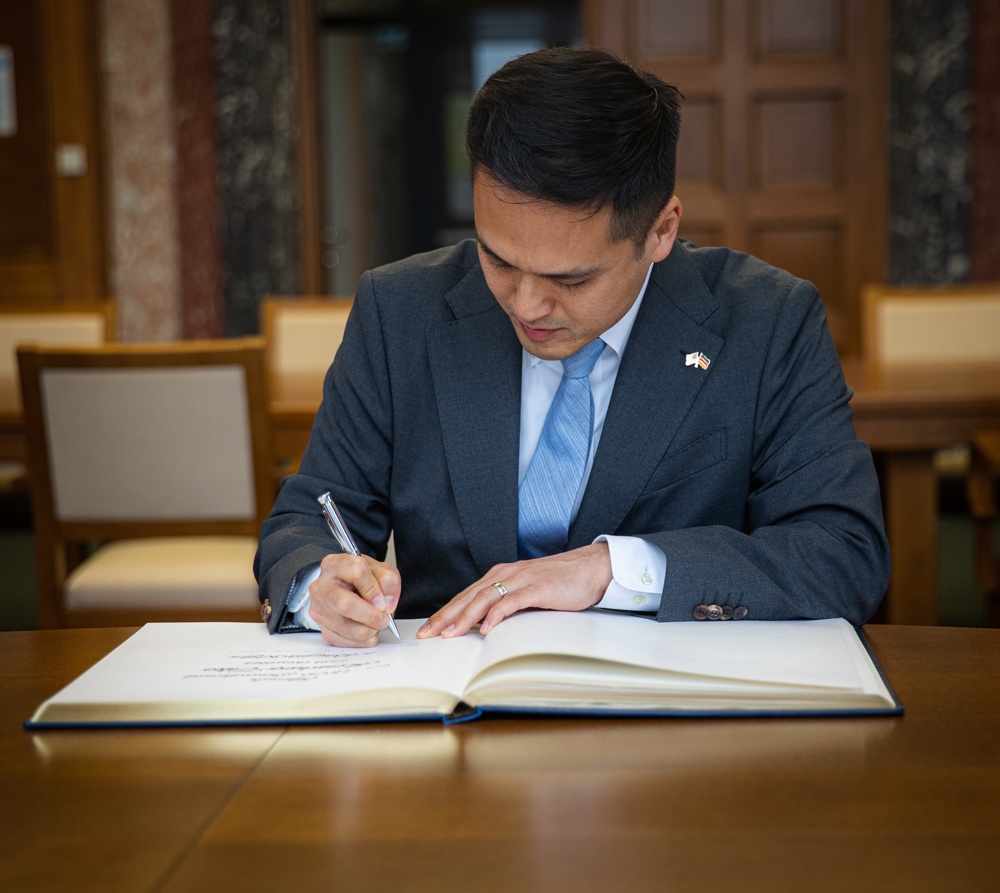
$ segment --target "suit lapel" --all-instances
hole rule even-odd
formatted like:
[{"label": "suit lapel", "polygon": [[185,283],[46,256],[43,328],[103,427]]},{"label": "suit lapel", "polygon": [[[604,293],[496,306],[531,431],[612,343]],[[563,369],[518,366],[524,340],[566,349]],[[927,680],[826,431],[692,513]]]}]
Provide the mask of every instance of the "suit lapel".
[{"label": "suit lapel", "polygon": [[517,492],[520,404],[521,349],[510,322],[489,291],[477,267],[446,296],[456,317],[430,330],[428,348],[448,470],[463,531],[475,561],[484,574],[495,563],[517,560]]},{"label": "suit lapel", "polygon": [[[455,317],[429,330],[428,349],[449,474],[462,527],[474,559],[484,574],[494,564],[517,560],[517,481],[520,415],[521,349],[509,320],[487,288],[477,267],[445,297]],[[725,340],[702,325],[719,307],[684,245],[678,243],[668,258],[656,266],[622,360],[588,486],[569,536],[569,549],[590,543],[597,535],[616,531],[679,430],[697,395],[711,371],[685,365],[686,355],[699,350],[713,361],[719,356]]]},{"label": "suit lapel", "polygon": [[713,361],[720,353],[725,340],[701,325],[719,306],[683,245],[676,244],[670,256],[655,268],[623,356],[590,479],[576,519],[570,531],[569,549],[590,543],[597,535],[616,531],[679,430],[698,393],[712,370],[686,365],[686,355],[699,350]]}]

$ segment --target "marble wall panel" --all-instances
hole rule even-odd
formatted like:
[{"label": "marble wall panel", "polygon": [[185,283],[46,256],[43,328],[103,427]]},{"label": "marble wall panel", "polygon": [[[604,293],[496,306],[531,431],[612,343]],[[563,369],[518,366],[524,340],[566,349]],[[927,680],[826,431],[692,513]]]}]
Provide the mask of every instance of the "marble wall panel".
[{"label": "marble wall panel", "polygon": [[970,10],[968,0],[892,0],[890,163],[890,280],[911,285],[965,281],[969,271],[969,207],[970,199],[968,142],[971,110],[969,69]]},{"label": "marble wall panel", "polygon": [[235,336],[258,331],[259,300],[268,293],[291,294],[298,290],[297,184],[295,160],[294,93],[289,0],[214,0],[213,12],[216,70],[216,123],[218,135],[219,190],[223,221],[221,280],[226,309],[225,334]]},{"label": "marble wall panel", "polygon": [[111,296],[118,302],[120,338],[127,341],[171,340],[179,335],[179,267],[174,188],[176,156],[174,139],[170,66],[170,29],[166,0],[101,0],[102,72],[104,87],[105,168],[107,180]]},{"label": "marble wall panel", "polygon": [[972,47],[972,82],[974,98],[974,114],[970,138],[970,162],[973,191],[970,213],[971,221],[971,278],[975,281],[1000,281],[1000,0],[973,0]]},{"label": "marble wall panel", "polygon": [[210,338],[223,334],[224,309],[220,281],[220,213],[217,185],[217,142],[215,120],[215,66],[210,5],[203,0],[170,0],[175,134],[177,151],[176,206],[180,267],[180,294],[181,332],[184,338]]}]

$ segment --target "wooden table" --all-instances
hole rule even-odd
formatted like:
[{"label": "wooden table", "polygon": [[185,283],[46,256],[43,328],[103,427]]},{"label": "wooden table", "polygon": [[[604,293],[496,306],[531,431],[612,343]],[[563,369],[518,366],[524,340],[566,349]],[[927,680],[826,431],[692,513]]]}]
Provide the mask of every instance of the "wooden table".
[{"label": "wooden table", "polygon": [[1000,630],[870,625],[865,633],[906,709],[904,717],[716,720],[489,719],[448,728],[434,723],[318,727],[24,732],[20,724],[42,701],[126,637],[128,629],[0,633],[0,890],[54,891],[387,890],[534,890],[957,891],[994,889],[1000,866]]},{"label": "wooden table", "polygon": [[270,375],[268,383],[270,394],[270,412],[272,432],[273,454],[279,469],[290,471],[295,469],[309,439],[313,421],[322,399],[323,375],[306,374],[286,375]]},{"label": "wooden table", "polygon": [[933,462],[934,453],[941,448],[968,442],[977,430],[1000,428],[1000,364],[927,365],[882,367],[867,365],[858,360],[844,360],[846,381],[854,388],[853,406],[858,437],[868,443],[878,458],[888,534],[892,553],[892,571],[886,602],[887,619],[893,623],[928,624],[938,623],[938,484]]}]

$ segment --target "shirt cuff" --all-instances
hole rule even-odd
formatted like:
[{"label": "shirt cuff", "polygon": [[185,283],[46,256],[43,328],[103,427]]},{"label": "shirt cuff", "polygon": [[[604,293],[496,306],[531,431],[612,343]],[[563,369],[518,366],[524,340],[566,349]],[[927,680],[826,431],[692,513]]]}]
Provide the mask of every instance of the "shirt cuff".
[{"label": "shirt cuff", "polygon": [[294,625],[307,629],[319,631],[320,627],[310,616],[309,611],[311,600],[309,593],[309,586],[320,576],[320,567],[318,563],[303,570],[301,578],[296,585],[288,599],[286,606],[287,615]]},{"label": "shirt cuff", "polygon": [[596,538],[594,542],[606,542],[609,549],[613,578],[602,599],[595,607],[614,610],[629,611],[654,612],[659,610],[666,574],[666,556],[658,547],[638,537],[602,535]]}]

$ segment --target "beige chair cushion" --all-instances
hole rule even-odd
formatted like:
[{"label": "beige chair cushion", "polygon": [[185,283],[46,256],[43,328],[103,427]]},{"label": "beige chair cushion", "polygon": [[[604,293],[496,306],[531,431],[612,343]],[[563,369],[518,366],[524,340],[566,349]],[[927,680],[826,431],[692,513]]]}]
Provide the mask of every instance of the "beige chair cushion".
[{"label": "beige chair cushion", "polygon": [[42,374],[52,488],[57,517],[63,520],[158,520],[193,519],[222,520],[252,518],[256,512],[252,455],[243,369],[236,366],[121,369],[45,369]]},{"label": "beige chair cushion", "polygon": [[[257,541],[254,537],[214,536],[197,536],[128,540],[111,543],[101,548],[70,575],[66,585],[66,605],[70,610],[153,608],[233,608],[256,606],[258,589],[252,570]],[[137,604],[137,593],[141,593],[141,604]]]},{"label": "beige chair cushion", "polygon": [[904,296],[881,298],[875,307],[877,342],[874,347],[878,359],[883,363],[974,362],[994,361],[1000,358],[1000,294],[968,296],[945,294],[935,300],[932,292],[919,298]]},{"label": "beige chair cushion", "polygon": [[345,326],[351,309],[350,304],[331,304],[324,306],[288,301],[275,313],[273,330],[271,334],[271,359],[274,373],[295,375],[305,373],[316,373],[322,380],[343,338]]}]

